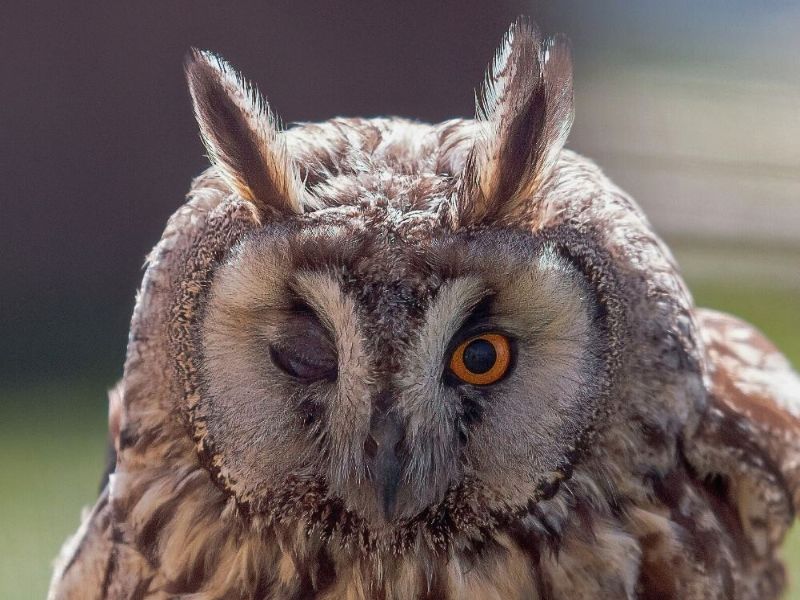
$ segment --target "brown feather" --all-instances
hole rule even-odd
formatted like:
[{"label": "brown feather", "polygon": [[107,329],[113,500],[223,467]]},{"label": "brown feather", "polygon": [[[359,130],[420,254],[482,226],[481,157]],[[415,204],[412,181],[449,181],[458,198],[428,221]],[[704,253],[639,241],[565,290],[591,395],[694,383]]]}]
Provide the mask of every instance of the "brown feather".
[{"label": "brown feather", "polygon": [[256,89],[248,84],[223,60],[208,52],[193,50],[186,65],[186,73],[195,113],[209,156],[233,191],[252,204],[260,216],[267,214],[300,214],[303,210],[303,188],[269,108]]},{"label": "brown feather", "polygon": [[573,115],[571,54],[568,40],[563,35],[543,41],[539,32],[526,20],[520,20],[511,27],[487,74],[485,83],[477,101],[477,115],[480,131],[461,177],[461,186],[455,199],[456,222],[461,226],[486,222],[507,222],[519,217],[529,210],[534,195],[553,168],[571,127]]},{"label": "brown feather", "polygon": [[708,359],[710,382],[710,404],[696,432],[687,444],[688,457],[703,476],[717,475],[723,477],[729,487],[726,499],[738,513],[749,543],[760,557],[768,555],[780,544],[800,505],[800,380],[780,353],[755,329],[733,317],[708,310],[697,310]]}]

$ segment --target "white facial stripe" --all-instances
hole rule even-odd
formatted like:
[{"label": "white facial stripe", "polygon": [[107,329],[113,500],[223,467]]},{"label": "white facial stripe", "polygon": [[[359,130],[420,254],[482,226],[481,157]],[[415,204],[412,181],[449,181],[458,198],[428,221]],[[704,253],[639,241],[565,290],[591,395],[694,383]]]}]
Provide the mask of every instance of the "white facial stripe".
[{"label": "white facial stripe", "polygon": [[330,274],[317,272],[301,272],[294,276],[295,290],[314,310],[318,317],[334,336],[339,366],[336,401],[328,404],[328,432],[331,448],[333,470],[330,474],[332,483],[344,482],[353,471],[358,472],[364,440],[368,432],[371,408],[372,367],[364,349],[365,345],[358,324],[354,302],[350,297],[343,293],[337,281]]},{"label": "white facial stripe", "polygon": [[[451,443],[441,444],[441,440],[449,440],[453,437],[452,424],[458,407],[448,402],[448,395],[442,385],[442,374],[445,352],[451,340],[461,327],[476,304],[487,294],[486,284],[478,277],[468,276],[449,281],[442,286],[427,312],[426,317],[414,347],[409,354],[409,363],[397,385],[401,389],[402,401],[398,408],[407,420],[407,434],[412,441],[410,445],[455,452],[455,445]],[[412,473],[417,470],[422,481],[421,473],[430,469],[432,464],[448,464],[448,457],[419,452],[413,456],[410,466]]]},{"label": "white facial stripe", "polygon": [[446,282],[441,288],[429,308],[418,338],[416,347],[412,355],[415,365],[414,371],[427,367],[428,371],[433,370],[437,372],[445,350],[453,337],[465,322],[473,308],[486,296],[488,290],[482,279],[474,276],[465,276]]}]

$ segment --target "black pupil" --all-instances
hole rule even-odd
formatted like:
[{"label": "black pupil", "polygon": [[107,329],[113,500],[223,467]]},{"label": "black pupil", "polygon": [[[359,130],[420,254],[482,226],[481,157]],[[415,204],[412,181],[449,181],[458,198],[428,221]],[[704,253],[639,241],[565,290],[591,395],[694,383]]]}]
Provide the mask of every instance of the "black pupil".
[{"label": "black pupil", "polygon": [[483,374],[490,370],[494,365],[497,358],[497,354],[493,344],[484,339],[476,339],[468,344],[464,350],[463,355],[463,362],[466,368],[471,372],[477,374]]}]

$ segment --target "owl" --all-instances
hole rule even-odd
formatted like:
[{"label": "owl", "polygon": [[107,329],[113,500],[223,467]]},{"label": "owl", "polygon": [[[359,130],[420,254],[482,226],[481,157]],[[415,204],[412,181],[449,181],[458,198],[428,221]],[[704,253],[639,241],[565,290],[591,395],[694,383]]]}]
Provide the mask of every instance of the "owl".
[{"label": "owl", "polygon": [[695,307],[670,253],[635,203],[588,160],[563,148],[574,116],[570,49],[564,37],[546,39],[526,20],[513,24],[487,73],[474,120],[456,119],[432,125],[397,118],[337,119],[280,130],[265,101],[220,58],[195,50],[186,68],[194,109],[212,165],[193,182],[187,201],[172,217],[149,259],[131,323],[123,379],[110,396],[111,432],[115,457],[106,486],[57,560],[50,599],[309,599],[328,600],[769,599],[781,594],[786,577],[776,552],[800,505],[800,381],[782,355],[754,329],[730,316]]}]

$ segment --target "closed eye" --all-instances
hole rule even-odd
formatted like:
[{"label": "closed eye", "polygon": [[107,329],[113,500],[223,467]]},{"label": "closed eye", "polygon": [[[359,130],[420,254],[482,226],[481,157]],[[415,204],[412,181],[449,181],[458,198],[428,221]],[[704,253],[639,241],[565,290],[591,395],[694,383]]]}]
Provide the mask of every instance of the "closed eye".
[{"label": "closed eye", "polygon": [[320,356],[312,352],[299,352],[295,348],[272,345],[270,349],[270,355],[274,364],[289,375],[302,381],[309,382],[324,380],[334,381],[338,374],[337,362],[326,356]]},{"label": "closed eye", "polygon": [[338,358],[334,346],[323,327],[313,315],[304,310],[288,318],[275,339],[271,341],[269,350],[272,361],[283,372],[303,383],[310,383],[323,380],[335,381],[338,374]]}]

